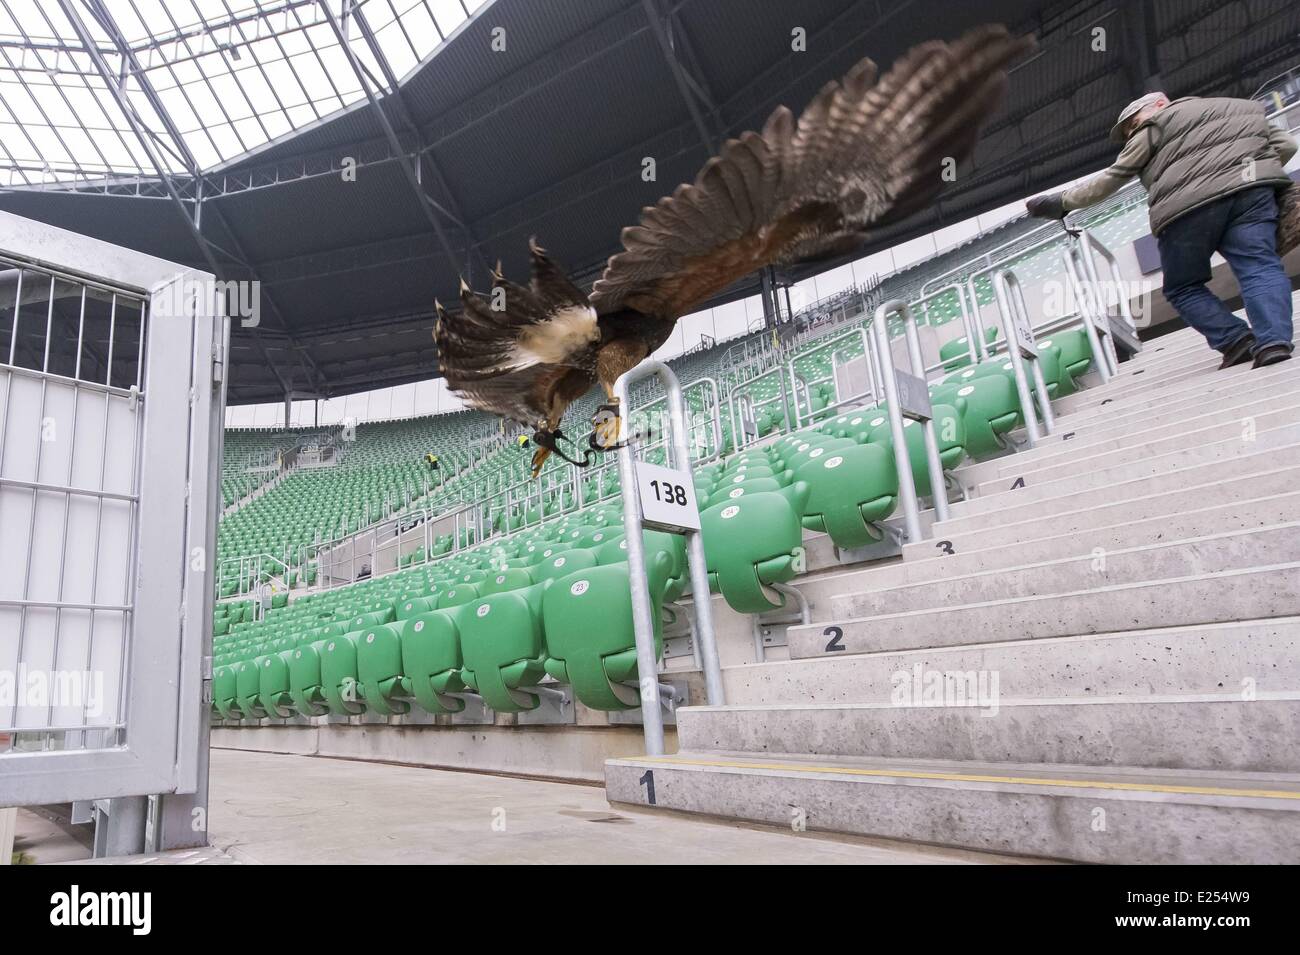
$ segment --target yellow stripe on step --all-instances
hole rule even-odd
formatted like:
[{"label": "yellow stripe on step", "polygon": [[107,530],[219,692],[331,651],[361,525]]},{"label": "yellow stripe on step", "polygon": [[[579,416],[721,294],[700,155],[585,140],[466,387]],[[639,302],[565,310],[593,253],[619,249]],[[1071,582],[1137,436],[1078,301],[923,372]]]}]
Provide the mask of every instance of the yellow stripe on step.
[{"label": "yellow stripe on step", "polygon": [[673,756],[651,757],[630,757],[638,762],[684,765],[720,768],[751,769],[876,777],[892,777],[964,782],[1004,783],[1039,786],[1079,787],[1121,791],[1270,798],[1300,800],[1300,791],[1171,785],[1151,783],[1131,783],[1081,779],[1063,779],[878,769],[757,762],[685,759]]}]

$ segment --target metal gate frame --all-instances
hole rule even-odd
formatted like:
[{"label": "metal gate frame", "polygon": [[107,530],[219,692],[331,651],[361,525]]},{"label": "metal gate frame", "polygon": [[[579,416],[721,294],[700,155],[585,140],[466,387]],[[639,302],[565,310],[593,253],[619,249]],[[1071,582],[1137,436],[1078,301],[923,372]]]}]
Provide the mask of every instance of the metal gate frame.
[{"label": "metal gate frame", "polygon": [[154,806],[154,844],[204,844],[207,817],[193,808],[206,805],[212,609],[225,393],[225,366],[229,329],[215,278],[210,274],[0,211],[0,252],[33,268],[112,285],[148,297],[141,382],[143,394],[135,523],[136,557],[127,617],[122,715],[124,726],[115,746],[0,754],[0,805],[15,806],[167,794],[193,794]]}]

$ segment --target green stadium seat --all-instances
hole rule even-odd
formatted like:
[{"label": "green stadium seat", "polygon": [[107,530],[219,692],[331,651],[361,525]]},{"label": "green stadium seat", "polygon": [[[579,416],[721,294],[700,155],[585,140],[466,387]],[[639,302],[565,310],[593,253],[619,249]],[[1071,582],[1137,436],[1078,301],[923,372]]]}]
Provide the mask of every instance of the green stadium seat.
[{"label": "green stadium seat", "polygon": [[575,571],[595,566],[597,560],[593,551],[575,548],[558,553],[532,568],[532,574],[535,581],[540,582],[567,575]]},{"label": "green stadium seat", "polygon": [[401,632],[401,663],[404,692],[415,699],[424,710],[432,714],[445,714],[461,712],[465,705],[463,700],[453,695],[467,689],[460,672],[463,664],[458,625],[459,610],[438,610],[407,619],[403,624]]},{"label": "green stadium seat", "polygon": [[[545,592],[542,606],[547,649],[546,671],[561,683],[569,684],[578,700],[592,709],[614,711],[639,707],[640,698],[628,568],[626,561],[587,568],[554,580]],[[662,656],[661,607],[672,563],[667,553],[658,551],[647,560],[647,593],[653,610],[656,659]]]},{"label": "green stadium seat", "polygon": [[459,583],[437,595],[438,609],[445,609],[462,605],[478,599],[479,589],[477,585],[472,583]]},{"label": "green stadium seat", "polygon": [[479,586],[479,596],[486,596],[497,593],[503,593],[529,586],[534,582],[532,576],[526,568],[506,568],[491,576]]},{"label": "green stadium seat", "polygon": [[809,494],[808,484],[798,481],[781,492],[760,492],[743,496],[708,508],[701,513],[702,534],[711,583],[731,607],[741,613],[760,613],[784,606],[785,598],[766,585],[789,582],[798,571],[802,554],[802,514],[805,510]]},{"label": "green stadium seat", "polygon": [[401,714],[409,711],[410,705],[404,698],[401,637],[406,621],[383,624],[363,631],[356,637],[357,659],[357,679],[367,708],[385,715]]},{"label": "green stadium seat", "polygon": [[356,638],[360,631],[355,631],[326,639],[320,653],[321,690],[327,701],[331,713],[342,715],[356,715],[364,712],[365,706],[358,688],[358,676]]},{"label": "green stadium seat", "polygon": [[891,451],[879,445],[861,445],[847,442],[847,446],[807,461],[795,473],[795,479],[808,485],[809,493],[801,522],[807,529],[826,532],[838,548],[863,547],[880,540],[882,536],[875,525],[889,516],[896,506],[898,490],[897,472]]},{"label": "green stadium seat", "polygon": [[223,718],[230,720],[243,720],[243,713],[238,698],[238,683],[236,666],[231,664],[214,667],[213,675],[213,703]]},{"label": "green stadium seat", "polygon": [[527,691],[545,676],[545,650],[540,609],[544,583],[526,589],[490,595],[466,605],[458,615],[464,665],[461,675],[466,683],[477,690],[488,707],[499,712],[516,712],[534,709],[539,703],[538,695]]},{"label": "green stadium seat", "polygon": [[254,660],[243,660],[234,665],[237,686],[236,693],[239,708],[245,719],[262,719],[269,715],[260,698],[260,679],[259,668]]},{"label": "green stadium seat", "polygon": [[287,654],[293,651],[283,650],[258,657],[255,662],[259,675],[259,696],[261,704],[269,716],[280,718],[288,718],[294,715],[293,698],[290,692],[289,664]]},{"label": "green stadium seat", "polygon": [[329,712],[321,674],[321,653],[327,641],[320,640],[315,642],[300,646],[289,652],[288,660],[289,672],[289,693],[298,712],[305,717],[321,716]]}]

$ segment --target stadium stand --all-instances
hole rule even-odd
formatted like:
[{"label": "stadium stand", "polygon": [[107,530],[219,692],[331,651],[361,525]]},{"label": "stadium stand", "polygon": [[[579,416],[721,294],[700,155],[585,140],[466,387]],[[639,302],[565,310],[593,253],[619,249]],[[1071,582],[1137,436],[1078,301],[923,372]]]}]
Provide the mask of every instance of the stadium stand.
[{"label": "stadium stand", "polygon": [[[1264,817],[1291,805],[1287,788],[1265,785],[1286,758],[1248,745],[1229,753],[1215,739],[1249,737],[1256,720],[1294,720],[1294,702],[1266,676],[1292,629],[1294,574],[1286,482],[1296,432],[1290,366],[1206,382],[1212,360],[1190,331],[1162,336],[1103,387],[1079,318],[1039,319],[1039,363],[1057,416],[1055,433],[1033,449],[1025,446],[1024,417],[984,273],[993,262],[1033,282],[1059,281],[1064,236],[1014,223],[850,296],[868,306],[901,289],[915,300],[932,365],[929,386],[942,466],[955,501],[927,539],[898,546],[899,484],[889,423],[876,395],[858,396],[846,371],[866,364],[863,309],[819,302],[803,313],[805,331],[784,341],[765,331],[674,360],[707,446],[717,385],[721,456],[706,448],[695,479],[729,706],[671,711],[681,747],[677,756],[614,759],[606,772],[611,800],[644,803],[643,776],[658,779],[656,805],[771,822],[754,808],[782,801],[818,807],[824,828],[1007,850],[1029,819],[1101,804],[1155,826],[1177,825],[1182,814],[1211,814],[1245,835],[1238,849],[1179,847],[1176,859],[1266,856]],[[538,481],[528,481],[529,457],[503,435],[463,425],[482,445],[473,457],[445,451],[457,473],[444,489],[414,496],[424,421],[362,426],[336,473],[295,475],[232,514],[231,540],[280,501],[293,501],[319,523],[283,521],[300,543],[321,542],[324,527],[356,532],[369,515],[420,505],[430,525],[401,546],[391,574],[323,590],[302,574],[294,591],[217,605],[213,716],[223,723],[486,721],[532,715],[540,723],[573,721],[545,712],[549,700],[637,720],[637,673],[618,475],[609,465],[581,473],[553,457]],[[656,611],[660,680],[673,703],[702,701],[687,621],[691,602],[681,538],[646,530],[648,596]],[[1151,839],[1102,846],[1059,828],[1038,826],[1034,854],[1099,861],[1163,857]],[[880,689],[916,666],[917,694],[931,672],[971,695],[963,708],[936,709],[920,695],[900,709]],[[971,364],[960,301],[936,304],[933,286],[975,280],[988,358]],[[1223,653],[1247,658],[1277,703],[1250,707],[1214,674]],[[1140,227],[1130,195],[1087,223],[1125,244]],[[931,485],[919,426],[904,429],[916,494],[927,504]],[[870,806],[900,785],[909,787],[909,810],[886,823]],[[1006,797],[1023,808],[990,824],[987,801]],[[980,706],[991,700],[1017,718],[980,722]],[[449,533],[436,514],[478,508]],[[983,697],[976,682],[993,672],[1007,681]],[[832,809],[844,786],[853,786],[852,811]],[[1261,606],[1243,606],[1241,592],[1268,594]],[[1247,419],[1256,436],[1243,446],[1239,432]],[[888,329],[898,349],[902,330],[896,315]],[[1155,796],[1188,785],[1187,798]],[[304,548],[299,567],[322,551]],[[1134,734],[1117,744],[1114,726]],[[590,414],[594,395],[573,412]]]},{"label": "stadium stand", "polygon": [[[1198,216],[1245,184],[1277,189],[1281,267],[1300,289],[1300,207],[1269,154],[1291,152],[1259,119],[1300,131],[1299,6],[1279,0],[1232,4],[729,0],[247,2],[3,0],[0,18],[0,249],[0,860],[53,862],[52,853],[128,862],[462,863],[999,862],[1052,903],[987,882],[886,890],[926,912],[940,895],[973,926],[1003,914],[1120,927],[1140,908],[1178,926],[1250,923],[1265,895],[1234,876],[1212,908],[1098,882],[1099,864],[1295,864],[1300,848],[1300,365],[1269,340],[1281,282],[1265,304],[1225,231],[1204,283],[1266,346],[1252,357],[1239,337],[1223,363],[1164,297],[1186,302],[1161,213],[1176,197]],[[1167,136],[1196,105],[1156,114],[1155,91],[1233,115],[1244,136],[1212,136],[1213,190]],[[1141,123],[1152,123],[1145,177],[1068,216],[1062,196],[1133,147]],[[152,892],[100,893],[84,924],[179,912],[162,877]],[[1097,901],[1023,866],[1076,861]],[[1254,271],[1278,277],[1268,248]]]}]

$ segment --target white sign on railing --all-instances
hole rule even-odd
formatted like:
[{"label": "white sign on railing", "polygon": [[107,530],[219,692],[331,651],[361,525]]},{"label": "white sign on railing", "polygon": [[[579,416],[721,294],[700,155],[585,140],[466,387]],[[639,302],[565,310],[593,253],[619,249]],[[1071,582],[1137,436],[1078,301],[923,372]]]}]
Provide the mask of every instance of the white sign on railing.
[{"label": "white sign on railing", "polygon": [[700,530],[701,524],[694,484],[687,472],[644,462],[635,462],[636,484],[645,525],[672,533],[681,533],[687,530]]}]

